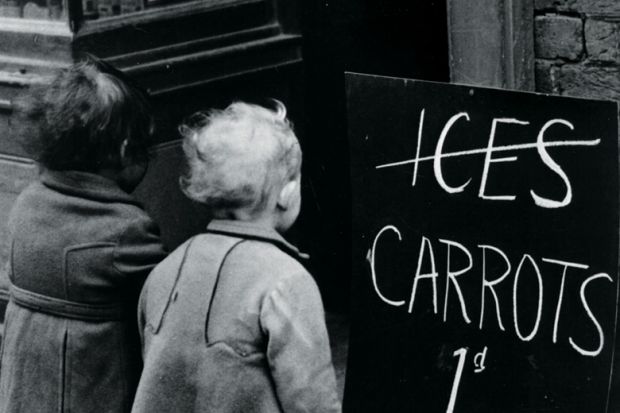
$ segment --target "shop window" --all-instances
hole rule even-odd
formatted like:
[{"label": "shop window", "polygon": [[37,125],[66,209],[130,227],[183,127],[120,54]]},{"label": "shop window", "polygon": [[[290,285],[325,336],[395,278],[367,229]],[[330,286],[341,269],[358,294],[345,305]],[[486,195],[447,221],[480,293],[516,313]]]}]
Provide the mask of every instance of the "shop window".
[{"label": "shop window", "polygon": [[190,0],[82,0],[82,5],[83,15],[85,19],[90,20],[114,16],[123,15],[140,11],[182,2]]},{"label": "shop window", "polygon": [[66,20],[66,8],[62,0],[0,0],[0,17],[19,18],[41,20]]},{"label": "shop window", "polygon": [[56,68],[65,66],[86,53],[105,59],[133,76],[139,77],[141,85],[153,93],[162,93],[206,83],[240,74],[265,70],[282,65],[292,65],[301,61],[299,45],[301,38],[297,33],[297,6],[301,0],[0,0],[0,105],[3,88],[3,72],[11,82],[12,96],[35,81],[44,82],[48,74]]},{"label": "shop window", "polygon": [[84,20],[91,20],[128,14],[140,11],[182,2],[187,0],[0,0],[0,17],[11,18],[19,18],[33,20],[49,20],[54,21],[67,20],[67,1],[76,1],[81,3],[82,16]]},{"label": "shop window", "polygon": [[82,0],[82,5],[83,15],[85,19],[93,19],[113,16],[131,13],[143,10],[145,7],[145,0]]}]

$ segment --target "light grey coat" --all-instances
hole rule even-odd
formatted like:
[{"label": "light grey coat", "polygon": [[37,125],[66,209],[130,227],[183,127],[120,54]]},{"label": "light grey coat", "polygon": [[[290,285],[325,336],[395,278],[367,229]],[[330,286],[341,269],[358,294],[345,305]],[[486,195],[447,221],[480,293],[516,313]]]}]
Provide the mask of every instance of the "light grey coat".
[{"label": "light grey coat", "polygon": [[314,280],[296,259],[299,252],[274,231],[238,221],[213,221],[207,229],[207,233],[196,236],[178,248],[151,273],[141,295],[139,307],[139,323],[143,332],[144,367],[133,408],[134,413],[199,412],[275,413],[280,412],[339,412],[340,408],[321,298]]}]

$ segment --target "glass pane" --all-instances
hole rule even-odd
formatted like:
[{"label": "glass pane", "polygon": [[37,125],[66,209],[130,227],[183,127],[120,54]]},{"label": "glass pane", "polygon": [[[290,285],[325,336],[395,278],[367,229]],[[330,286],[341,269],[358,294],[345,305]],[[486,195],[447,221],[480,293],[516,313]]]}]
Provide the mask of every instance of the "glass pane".
[{"label": "glass pane", "polygon": [[95,19],[101,17],[107,17],[130,13],[142,10],[144,9],[144,0],[82,0],[83,14],[86,19]]},{"label": "glass pane", "polygon": [[66,20],[66,9],[61,0],[0,0],[0,17],[9,17],[31,19],[58,20]]},{"label": "glass pane", "polygon": [[82,2],[82,6],[83,14],[85,19],[96,19],[127,14],[158,7],[190,1],[192,0],[76,0]]}]

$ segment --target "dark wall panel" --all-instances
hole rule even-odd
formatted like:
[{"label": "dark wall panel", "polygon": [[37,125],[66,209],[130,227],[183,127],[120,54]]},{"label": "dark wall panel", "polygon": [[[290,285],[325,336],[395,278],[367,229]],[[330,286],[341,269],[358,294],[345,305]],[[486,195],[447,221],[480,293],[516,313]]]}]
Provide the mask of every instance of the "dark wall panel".
[{"label": "dark wall panel", "polygon": [[309,186],[314,198],[313,232],[307,241],[313,254],[316,271],[324,272],[323,277],[329,280],[330,287],[325,297],[329,308],[348,310],[348,289],[350,274],[350,213],[351,207],[344,91],[344,72],[349,71],[441,81],[449,81],[446,2],[439,0],[412,1],[408,0],[340,0],[320,1],[315,0],[305,2],[303,21],[306,97],[302,131],[306,136],[305,157]]}]

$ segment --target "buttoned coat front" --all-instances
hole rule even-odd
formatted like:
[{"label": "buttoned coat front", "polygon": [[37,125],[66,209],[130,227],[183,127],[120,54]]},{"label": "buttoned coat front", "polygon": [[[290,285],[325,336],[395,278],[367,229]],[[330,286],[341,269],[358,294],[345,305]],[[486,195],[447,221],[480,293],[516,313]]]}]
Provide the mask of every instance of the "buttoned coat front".
[{"label": "buttoned coat front", "polygon": [[9,226],[12,238],[9,271],[11,294],[6,313],[0,369],[0,412],[47,412],[125,412],[130,409],[141,366],[139,339],[135,321],[136,307],[139,290],[147,274],[164,256],[157,228],[135,199],[123,191],[112,181],[97,175],[78,172],[43,171],[39,180],[27,188],[18,198],[10,215]]},{"label": "buttoned coat front", "polygon": [[210,223],[205,234],[198,235],[181,246],[157,267],[148,278],[140,298],[139,313],[143,342],[144,367],[133,409],[134,413],[174,413],[178,412],[243,413],[311,412],[316,413],[337,413],[340,408],[321,299],[317,286],[311,276],[295,258],[299,252],[273,230],[238,221],[216,221]]}]

